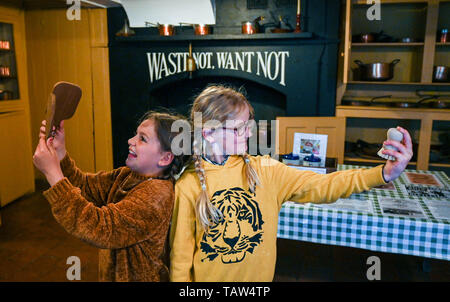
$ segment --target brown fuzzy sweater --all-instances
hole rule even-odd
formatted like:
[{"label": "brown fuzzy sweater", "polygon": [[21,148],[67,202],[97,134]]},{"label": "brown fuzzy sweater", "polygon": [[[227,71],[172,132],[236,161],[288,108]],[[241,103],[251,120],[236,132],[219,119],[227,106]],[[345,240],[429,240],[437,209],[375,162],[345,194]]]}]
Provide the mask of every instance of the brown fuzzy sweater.
[{"label": "brown fuzzy sweater", "polygon": [[166,242],[173,206],[174,196],[174,187],[172,181],[156,179],[148,180],[149,176],[145,176],[132,171],[127,167],[122,167],[109,172],[100,172],[95,174],[85,173],[78,169],[72,159],[67,154],[61,162],[61,167],[65,178],[43,193],[51,205],[52,212],[58,223],[68,232],[86,242],[99,248],[99,281],[168,281],[168,277]]}]

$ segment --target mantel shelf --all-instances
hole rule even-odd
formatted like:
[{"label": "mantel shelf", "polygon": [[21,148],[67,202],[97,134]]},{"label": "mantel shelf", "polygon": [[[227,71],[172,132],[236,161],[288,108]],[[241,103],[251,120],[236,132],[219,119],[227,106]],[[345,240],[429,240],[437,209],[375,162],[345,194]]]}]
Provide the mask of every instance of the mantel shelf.
[{"label": "mantel shelf", "polygon": [[348,84],[361,85],[406,85],[427,86],[450,86],[449,82],[431,82],[426,83],[418,82],[409,82],[379,81],[348,81]]},{"label": "mantel shelf", "polygon": [[[357,110],[362,117],[366,117],[362,112],[365,111],[375,112],[402,113],[406,116],[409,113],[427,113],[448,114],[450,113],[450,109],[426,108],[406,108],[408,109],[402,108],[389,107],[373,106],[355,106],[343,105],[339,105],[335,107],[338,110]],[[373,117],[373,113],[368,113],[367,117],[372,117]],[[450,114],[447,118],[447,121],[450,117]]]},{"label": "mantel shelf", "polygon": [[115,37],[115,41],[122,42],[141,42],[145,41],[152,42],[162,42],[197,41],[210,41],[233,40],[286,40],[305,39],[309,39],[313,37],[313,33],[309,32],[304,32],[300,33],[265,33],[249,35],[242,34],[238,34],[216,35],[214,34],[201,36],[202,35],[181,35],[169,36],[147,35],[138,35],[126,37]]},{"label": "mantel shelf", "polygon": [[422,42],[416,42],[406,43],[400,42],[380,43],[377,42],[373,43],[357,43],[353,42],[352,45],[354,47],[378,47],[382,46],[391,47],[409,47],[420,46],[424,46],[424,43]]}]

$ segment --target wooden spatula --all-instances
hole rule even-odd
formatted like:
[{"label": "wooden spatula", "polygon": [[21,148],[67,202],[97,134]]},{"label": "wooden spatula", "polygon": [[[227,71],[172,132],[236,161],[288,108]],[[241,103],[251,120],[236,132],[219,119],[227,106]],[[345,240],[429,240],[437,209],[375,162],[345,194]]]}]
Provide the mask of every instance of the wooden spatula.
[{"label": "wooden spatula", "polygon": [[67,82],[59,82],[55,84],[52,92],[49,97],[47,105],[46,118],[47,125],[46,130],[47,137],[48,139],[52,134],[53,125],[57,129],[59,126],[61,121],[71,118],[74,114],[81,98],[82,92],[80,87],[74,84]]}]

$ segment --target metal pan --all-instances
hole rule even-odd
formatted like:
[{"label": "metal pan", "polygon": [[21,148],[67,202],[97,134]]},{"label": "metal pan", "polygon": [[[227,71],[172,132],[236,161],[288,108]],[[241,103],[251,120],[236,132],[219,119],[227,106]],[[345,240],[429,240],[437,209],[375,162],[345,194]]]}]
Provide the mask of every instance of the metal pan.
[{"label": "metal pan", "polygon": [[448,98],[433,98],[433,100],[429,102],[428,103],[428,104],[430,108],[442,109],[446,109],[450,108],[450,99]]},{"label": "metal pan", "polygon": [[388,98],[392,96],[390,95],[385,95],[381,96],[378,96],[369,98],[365,97],[358,98],[354,99],[343,99],[342,103],[344,104],[342,105],[359,106],[382,106],[385,104],[381,103],[375,102],[375,100],[383,98]]},{"label": "metal pan", "polygon": [[392,79],[394,75],[394,66],[401,60],[396,59],[389,63],[379,62],[366,64],[359,60],[353,60],[359,67],[359,75],[362,81],[386,81]]}]

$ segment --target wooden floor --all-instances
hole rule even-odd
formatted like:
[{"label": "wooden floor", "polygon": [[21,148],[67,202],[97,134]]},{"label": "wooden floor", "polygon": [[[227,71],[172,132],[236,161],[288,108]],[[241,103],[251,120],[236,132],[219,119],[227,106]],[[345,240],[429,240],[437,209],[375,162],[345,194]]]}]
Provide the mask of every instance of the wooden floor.
[{"label": "wooden floor", "polygon": [[[20,199],[0,209],[3,224],[0,228],[0,281],[67,281],[66,272],[70,265],[66,264],[67,258],[71,256],[78,256],[81,261],[81,281],[97,281],[98,267],[98,255],[97,249],[69,235],[57,224],[52,215],[49,205],[40,192],[45,186],[37,184],[40,191]],[[367,281],[366,272],[369,267],[366,263],[368,256],[378,256],[381,261],[381,281],[450,281],[450,262],[431,259],[423,262],[424,258],[409,256],[374,252],[366,250],[278,239],[278,252],[275,281]]]}]

